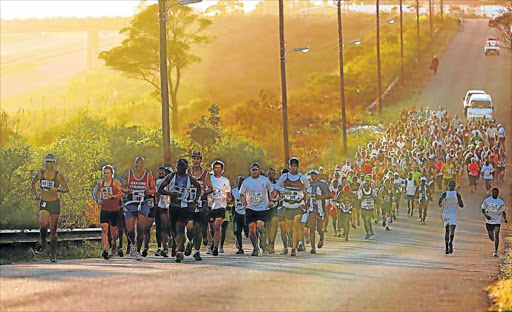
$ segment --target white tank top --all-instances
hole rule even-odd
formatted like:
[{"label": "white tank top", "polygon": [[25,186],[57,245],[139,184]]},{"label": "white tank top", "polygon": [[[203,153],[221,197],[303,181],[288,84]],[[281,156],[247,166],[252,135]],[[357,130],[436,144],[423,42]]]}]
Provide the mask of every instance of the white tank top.
[{"label": "white tank top", "polygon": [[456,213],[458,205],[457,191],[446,191],[445,193],[446,195],[443,204],[443,214],[446,213]]}]

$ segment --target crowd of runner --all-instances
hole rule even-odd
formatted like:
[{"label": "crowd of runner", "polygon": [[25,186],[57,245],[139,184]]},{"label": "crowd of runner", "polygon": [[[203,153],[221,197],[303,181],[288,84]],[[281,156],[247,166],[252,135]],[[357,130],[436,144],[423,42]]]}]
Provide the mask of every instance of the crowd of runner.
[{"label": "crowd of runner", "polygon": [[[294,256],[308,249],[314,255],[324,244],[329,224],[334,236],[349,240],[351,228],[364,227],[366,240],[374,235],[377,224],[387,231],[391,231],[391,225],[406,211],[407,218],[416,217],[421,225],[427,222],[429,203],[435,199],[441,209],[445,230],[446,255],[453,253],[453,242],[459,209],[465,205],[458,191],[465,175],[472,192],[479,192],[479,181],[483,180],[488,196],[481,205],[489,237],[495,244],[494,256],[498,255],[500,220],[507,221],[503,202],[495,185],[504,184],[505,159],[505,128],[493,120],[471,120],[464,123],[457,115],[451,116],[441,107],[436,111],[426,108],[401,112],[399,121],[390,125],[366,146],[359,146],[354,156],[330,171],[321,167],[301,173],[301,162],[296,156],[289,159],[289,167],[279,171],[273,168],[263,169],[258,162],[251,164],[248,176],[238,175],[233,183],[224,176],[225,164],[220,160],[214,160],[209,168],[203,166],[203,155],[195,150],[188,158],[178,158],[175,168],[158,167],[155,178],[147,168],[143,156],[135,157],[134,168],[117,178],[113,166],[108,164],[102,168],[104,178],[98,182],[93,195],[101,209],[100,218],[103,247],[102,256],[107,260],[115,256],[123,257],[123,235],[127,237],[127,253],[137,260],[141,260],[148,255],[152,226],[156,227],[157,250],[154,256],[173,257],[177,263],[192,255],[197,262],[201,260],[201,247],[214,256],[224,253],[226,235],[229,228],[234,232],[237,254],[244,254],[243,236],[250,239],[253,256],[275,253],[278,233],[282,244],[280,254]],[[70,191],[64,178],[55,168],[55,155],[49,154],[44,158],[45,168],[36,174],[32,182],[32,190],[40,208],[41,243],[35,252],[41,253],[47,244],[46,233],[50,222],[51,244],[50,260],[56,261],[57,225],[60,208],[59,194]]]}]

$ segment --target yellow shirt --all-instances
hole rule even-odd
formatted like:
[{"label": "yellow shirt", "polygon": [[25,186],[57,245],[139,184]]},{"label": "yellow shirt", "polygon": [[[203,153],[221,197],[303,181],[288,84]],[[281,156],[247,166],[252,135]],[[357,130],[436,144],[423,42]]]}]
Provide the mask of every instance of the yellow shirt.
[{"label": "yellow shirt", "polygon": [[444,163],[441,169],[443,173],[443,178],[446,179],[452,179],[454,176],[454,167],[453,163]]}]

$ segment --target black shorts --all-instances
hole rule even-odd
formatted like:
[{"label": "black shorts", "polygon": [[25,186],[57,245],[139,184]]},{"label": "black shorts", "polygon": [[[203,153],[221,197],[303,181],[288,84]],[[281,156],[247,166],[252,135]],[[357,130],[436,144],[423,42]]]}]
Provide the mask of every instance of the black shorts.
[{"label": "black shorts", "polygon": [[111,225],[112,226],[116,227],[118,223],[119,215],[119,211],[101,211],[100,214],[100,223],[107,223]]},{"label": "black shorts", "polygon": [[188,223],[191,220],[193,220],[193,213],[190,209],[186,208],[173,208],[170,210],[170,214],[173,221],[174,222]]},{"label": "black shorts", "polygon": [[219,218],[224,219],[226,214],[226,210],[225,208],[221,208],[219,209],[214,209],[209,211],[209,222],[214,222],[216,218],[217,219]]},{"label": "black shorts", "polygon": [[43,211],[48,211],[50,215],[59,215],[60,213],[60,200],[50,201],[45,201],[41,200],[39,205],[40,209],[39,208],[40,211],[45,210]]},{"label": "black shorts", "polygon": [[156,207],[154,206],[149,209],[148,218],[155,218],[156,215],[155,210],[156,212]]},{"label": "black shorts", "polygon": [[268,211],[255,211],[247,208],[245,216],[246,224],[248,225],[255,222],[260,221],[266,222],[268,217]]},{"label": "black shorts", "polygon": [[199,211],[193,213],[193,219],[194,223],[197,223],[202,225],[205,226],[207,225],[209,217],[209,211]]},{"label": "black shorts", "polygon": [[297,208],[295,209],[286,209],[285,212],[285,216],[286,220],[292,220],[296,217],[294,216],[301,215],[301,217],[304,213],[303,209],[301,208]]},{"label": "black shorts", "polygon": [[494,231],[495,228],[500,228],[501,224],[492,224],[486,223],[486,228],[488,232],[493,231]]},{"label": "black shorts", "polygon": [[474,176],[470,175],[469,177],[470,185],[475,185],[477,184],[478,176]]}]

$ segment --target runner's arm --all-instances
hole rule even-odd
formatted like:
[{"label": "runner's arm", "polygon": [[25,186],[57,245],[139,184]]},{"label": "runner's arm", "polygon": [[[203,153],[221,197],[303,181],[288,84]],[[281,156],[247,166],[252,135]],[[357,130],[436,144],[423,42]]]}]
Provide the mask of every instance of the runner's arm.
[{"label": "runner's arm", "polygon": [[167,175],[161,183],[157,191],[159,193],[157,194],[171,196],[171,192],[166,190],[165,187],[167,187],[170,183],[175,174],[176,173],[172,173],[168,175]]},{"label": "runner's arm", "polygon": [[58,181],[60,185],[57,191],[63,193],[67,193],[69,192],[69,188],[67,182],[62,174],[59,172],[57,176],[57,181]]},{"label": "runner's arm", "polygon": [[148,195],[155,195],[156,192],[154,179],[152,174],[150,172],[149,175],[149,184],[147,192]]},{"label": "runner's arm", "polygon": [[442,203],[444,200],[446,196],[446,192],[443,192],[440,196],[438,200],[438,206],[441,207],[442,207]]},{"label": "runner's arm", "polygon": [[[113,183],[114,187],[118,190],[118,194],[115,195],[111,198],[117,199],[122,198],[126,195],[125,194],[122,190],[122,186],[120,181],[116,179],[113,179]],[[99,196],[98,198],[100,198]]]},{"label": "runner's arm", "polygon": [[34,196],[34,199],[39,200],[41,196],[38,192],[36,186],[37,182],[40,180],[41,176],[41,171],[38,171],[34,176],[31,182],[31,186],[32,192]]},{"label": "runner's arm", "polygon": [[464,207],[461,195],[457,192],[457,196],[458,202],[459,207],[462,208]]},{"label": "runner's arm", "polygon": [[122,184],[122,188],[123,192],[129,194],[130,192],[128,188],[129,178],[129,171],[125,173]]}]

